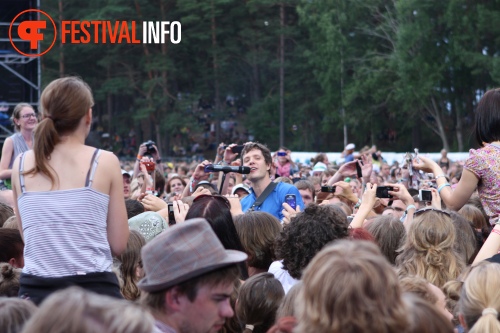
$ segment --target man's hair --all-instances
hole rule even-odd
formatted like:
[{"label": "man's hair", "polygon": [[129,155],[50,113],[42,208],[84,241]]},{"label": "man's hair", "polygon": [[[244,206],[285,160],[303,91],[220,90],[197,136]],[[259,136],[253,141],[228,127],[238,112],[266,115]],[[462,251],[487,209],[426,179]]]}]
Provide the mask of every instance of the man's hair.
[{"label": "man's hair", "polygon": [[23,255],[24,243],[19,230],[15,229],[5,228],[0,228],[0,262],[9,262],[10,258],[20,259]]},{"label": "man's hair", "polygon": [[246,154],[252,150],[256,149],[261,151],[265,161],[266,165],[271,165],[272,163],[272,157],[271,153],[269,149],[266,145],[256,142],[246,143],[242,151],[241,155],[242,159],[244,158],[245,154]]},{"label": "man's hair", "polygon": [[329,205],[322,206],[314,204],[310,204],[305,208],[304,212],[298,213],[283,230],[277,239],[275,252],[278,259],[283,259],[283,268],[288,271],[291,276],[296,279],[301,279],[302,272],[316,254],[328,243],[335,240],[349,237],[347,217],[340,207]]},{"label": "man's hair", "polygon": [[192,302],[196,299],[199,289],[203,286],[209,286],[213,287],[228,283],[233,283],[239,276],[239,269],[236,263],[196,277],[164,290],[149,293],[145,292],[142,292],[141,297],[141,303],[145,306],[153,311],[161,311],[165,310],[165,293],[176,287],[179,293],[187,296],[188,299]]},{"label": "man's hair", "polygon": [[260,211],[253,211],[236,216],[234,220],[237,232],[245,251],[248,255],[247,263],[249,267],[253,267],[266,270],[267,271],[272,263],[275,259],[274,252],[274,246],[275,240],[281,231],[281,225],[278,219],[272,215],[268,213]]},{"label": "man's hair", "polygon": [[308,190],[311,192],[313,201],[314,202],[316,196],[314,184],[311,181],[307,180],[299,180],[294,184],[297,189],[300,190]]},{"label": "man's hair", "polygon": [[142,213],[145,211],[144,206],[137,200],[130,199],[126,199],[125,202],[126,209],[127,213],[127,218],[129,219]]}]

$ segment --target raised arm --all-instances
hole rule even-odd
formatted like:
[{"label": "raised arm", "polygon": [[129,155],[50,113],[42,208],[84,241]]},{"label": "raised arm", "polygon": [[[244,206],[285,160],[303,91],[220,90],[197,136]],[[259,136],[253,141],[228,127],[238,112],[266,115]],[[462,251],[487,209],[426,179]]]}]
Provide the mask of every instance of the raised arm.
[{"label": "raised arm", "polygon": [[9,165],[12,158],[14,152],[12,139],[11,138],[7,138],[4,143],[2,150],[2,155],[0,161],[0,179],[7,179],[11,178],[12,173],[12,169],[9,169]]}]

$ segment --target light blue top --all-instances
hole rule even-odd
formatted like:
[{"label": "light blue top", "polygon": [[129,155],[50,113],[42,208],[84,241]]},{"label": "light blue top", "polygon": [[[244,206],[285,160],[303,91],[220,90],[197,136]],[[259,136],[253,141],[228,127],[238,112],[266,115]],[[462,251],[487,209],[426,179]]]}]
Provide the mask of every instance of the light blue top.
[{"label": "light blue top", "polygon": [[[255,211],[261,211],[269,213],[275,216],[281,221],[284,217],[282,213],[283,207],[282,205],[285,200],[285,196],[288,194],[294,194],[296,197],[296,203],[298,207],[299,205],[302,212],[304,209],[304,204],[300,193],[296,187],[292,185],[286,183],[280,182],[264,201],[261,206],[255,208]],[[252,188],[250,194],[241,200],[242,209],[245,213],[252,206],[257,199]]]}]

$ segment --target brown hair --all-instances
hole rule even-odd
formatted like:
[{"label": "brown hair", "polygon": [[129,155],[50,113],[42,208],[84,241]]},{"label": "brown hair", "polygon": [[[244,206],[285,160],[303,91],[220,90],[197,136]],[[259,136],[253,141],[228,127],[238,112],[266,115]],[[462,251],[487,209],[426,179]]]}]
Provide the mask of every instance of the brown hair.
[{"label": "brown hair", "polygon": [[13,258],[17,260],[21,259],[23,255],[24,247],[24,243],[19,230],[18,229],[4,228],[0,228],[0,262],[9,262],[9,260]]},{"label": "brown hair", "polygon": [[129,238],[127,243],[126,250],[119,256],[116,258],[121,262],[120,269],[121,277],[123,281],[123,285],[121,291],[125,299],[133,301],[139,298],[140,292],[136,284],[137,280],[136,271],[137,267],[142,266],[141,255],[141,249],[146,243],[144,237],[137,230],[130,230]]},{"label": "brown hair", "polygon": [[331,245],[326,247],[317,254],[305,270],[303,276],[303,284],[296,303],[298,325],[295,331],[305,333],[377,332],[396,333],[405,331],[407,324],[406,312],[401,299],[401,292],[396,273],[375,244],[365,241],[338,240]]},{"label": "brown hair", "polygon": [[391,215],[386,215],[382,216],[378,216],[365,227],[374,237],[384,255],[392,265],[395,265],[396,258],[398,255],[397,249],[398,250],[404,241],[406,234],[404,225],[395,217]]},{"label": "brown hair", "polygon": [[406,333],[433,333],[437,332],[442,333],[454,333],[454,328],[450,320],[447,319],[444,315],[440,313],[437,307],[412,293],[403,294],[403,300],[408,314],[409,322]]},{"label": "brown hair", "polygon": [[0,296],[13,297],[17,297],[19,290],[20,284],[20,280],[21,268],[15,268],[8,263],[0,262]]},{"label": "brown hair", "polygon": [[0,229],[3,225],[8,219],[9,218],[14,215],[14,211],[12,207],[11,206],[6,204],[7,203],[0,202]]},{"label": "brown hair", "polygon": [[411,293],[416,295],[423,299],[431,304],[435,304],[438,300],[437,296],[433,293],[429,287],[430,284],[423,278],[416,276],[407,276],[400,279],[400,285],[403,292],[407,293]]},{"label": "brown hair", "polygon": [[42,113],[43,119],[37,126],[34,136],[34,144],[33,149],[35,157],[35,165],[32,169],[25,172],[25,174],[33,174],[40,173],[48,177],[53,185],[59,180],[56,174],[55,176],[53,170],[47,163],[55,147],[61,140],[61,135],[73,132],[77,129],[82,118],[87,114],[94,103],[90,87],[82,80],[76,77],[67,77],[54,80],[43,90],[40,100],[40,108]]},{"label": "brown hair", "polygon": [[171,193],[171,182],[176,179],[180,180],[184,187],[186,186],[186,182],[182,177],[178,176],[172,176],[168,181],[166,185],[166,193],[169,194]]},{"label": "brown hair", "polygon": [[253,325],[254,329],[244,328],[243,333],[265,333],[274,323],[277,310],[285,294],[281,283],[270,273],[266,272],[257,274],[247,279],[240,289],[238,300],[236,307],[236,313],[240,322],[244,325]]},{"label": "brown hair", "polygon": [[274,251],[274,244],[277,237],[280,233],[282,229],[281,225],[278,219],[269,213],[257,211],[239,215],[235,217],[235,227],[244,249],[248,255],[247,266],[268,270],[271,263],[275,260]]},{"label": "brown hair", "polygon": [[296,316],[295,305],[295,301],[297,297],[302,286],[302,281],[298,281],[295,285],[292,286],[286,294],[281,303],[277,311],[276,316],[276,322],[281,318],[290,316],[294,317]]},{"label": "brown hair", "polygon": [[21,113],[22,109],[26,107],[34,110],[32,106],[30,104],[26,103],[18,103],[14,108],[11,118],[11,120],[14,126],[16,131],[20,131],[20,126],[15,123],[14,120],[14,119],[19,120],[21,116]]},{"label": "brown hair", "polygon": [[[266,165],[271,166],[272,164],[272,157],[271,153],[269,149],[266,145],[256,142],[250,142],[246,144],[245,144],[243,149],[241,153],[242,160],[246,154],[252,150],[256,149],[261,151],[265,161]],[[271,167],[268,171],[270,173],[271,171]]]}]

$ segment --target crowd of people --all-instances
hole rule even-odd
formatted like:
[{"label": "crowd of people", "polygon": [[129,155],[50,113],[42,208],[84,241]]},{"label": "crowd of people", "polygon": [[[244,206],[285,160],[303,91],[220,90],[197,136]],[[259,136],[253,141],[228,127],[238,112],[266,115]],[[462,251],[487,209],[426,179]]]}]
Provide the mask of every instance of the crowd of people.
[{"label": "crowd of people", "polygon": [[500,90],[488,90],[477,105],[475,132],[480,148],[471,150],[467,161],[452,161],[445,150],[437,162],[417,153],[408,153],[404,161],[389,165],[375,146],[357,149],[354,143],[346,145],[341,164],[330,162],[325,154],[318,154],[310,164],[293,163],[290,150],[283,146],[274,152],[260,142],[220,144],[213,159],[191,164],[163,161],[154,141],[140,145],[134,163],[121,162],[112,153],[84,145],[92,123],[93,96],[90,87],[79,78],[69,77],[52,81],[42,92],[38,119],[29,105],[20,104],[12,116],[19,133],[4,145],[0,169],[0,179],[10,179],[11,188],[0,192],[0,332],[143,332],[147,333],[284,332],[500,332],[500,298],[496,294],[496,283],[500,283],[500,163],[500,131],[496,125],[500,117]]}]

